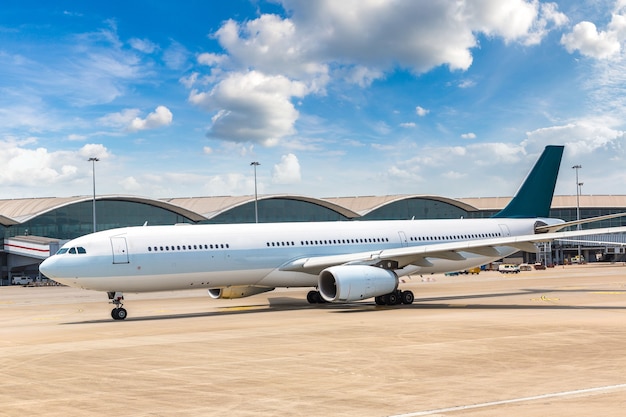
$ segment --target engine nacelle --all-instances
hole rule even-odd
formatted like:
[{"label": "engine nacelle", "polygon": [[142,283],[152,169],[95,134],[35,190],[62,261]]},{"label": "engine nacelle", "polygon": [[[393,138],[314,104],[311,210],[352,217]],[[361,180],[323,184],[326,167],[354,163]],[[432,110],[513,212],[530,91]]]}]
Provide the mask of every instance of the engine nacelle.
[{"label": "engine nacelle", "polygon": [[211,297],[215,299],[233,299],[242,298],[266,292],[274,290],[274,288],[269,287],[247,286],[229,286],[231,287],[209,289],[208,292]]},{"label": "engine nacelle", "polygon": [[323,299],[329,302],[348,302],[366,299],[372,297],[388,294],[396,290],[398,285],[398,277],[393,271],[373,266],[359,265],[332,266],[321,272],[318,279],[318,289]]}]

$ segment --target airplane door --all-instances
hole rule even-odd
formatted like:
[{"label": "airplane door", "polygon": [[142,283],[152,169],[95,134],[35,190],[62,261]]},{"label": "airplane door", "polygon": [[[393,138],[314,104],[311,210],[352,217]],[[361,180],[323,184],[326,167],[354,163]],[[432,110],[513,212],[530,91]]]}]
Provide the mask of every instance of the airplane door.
[{"label": "airplane door", "polygon": [[502,235],[503,237],[507,237],[511,236],[510,231],[507,225],[505,224],[499,224],[500,230],[501,228]]},{"label": "airplane door", "polygon": [[401,231],[398,232],[400,239],[401,245],[407,248],[408,244],[407,238],[405,233]]},{"label": "airplane door", "polygon": [[113,264],[124,264],[129,263],[129,260],[127,244],[125,237],[111,237],[111,242],[113,254]]}]

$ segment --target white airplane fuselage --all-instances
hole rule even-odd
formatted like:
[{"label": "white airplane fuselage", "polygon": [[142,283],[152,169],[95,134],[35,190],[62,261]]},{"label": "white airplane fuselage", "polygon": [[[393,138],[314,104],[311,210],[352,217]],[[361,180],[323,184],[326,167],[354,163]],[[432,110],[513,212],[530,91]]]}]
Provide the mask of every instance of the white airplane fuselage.
[{"label": "white airplane fuselage", "polygon": [[[396,221],[346,221],[340,222],[207,225],[184,225],[132,227],[108,230],[80,237],[65,244],[59,252],[42,263],[41,270],[46,276],[65,285],[98,291],[143,292],[176,290],[196,288],[225,288],[233,286],[284,287],[314,287],[318,285],[318,273],[303,272],[289,265],[296,260],[359,253],[370,253],[397,248],[465,242],[494,239],[502,237],[533,234],[537,219],[518,219],[494,218],[489,219],[418,220]],[[503,246],[496,248],[499,253],[483,255],[473,252],[459,252],[465,259],[426,258],[422,265],[411,264],[393,270],[398,276],[456,271],[485,264],[517,252],[517,248]]]}]

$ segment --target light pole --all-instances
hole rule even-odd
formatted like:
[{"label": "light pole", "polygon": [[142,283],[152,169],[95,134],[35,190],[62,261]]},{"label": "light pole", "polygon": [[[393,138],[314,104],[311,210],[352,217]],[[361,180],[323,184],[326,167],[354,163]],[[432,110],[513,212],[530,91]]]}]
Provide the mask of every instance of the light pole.
[{"label": "light pole", "polygon": [[[579,182],[578,170],[582,168],[582,166],[580,164],[572,166],[572,169],[575,169],[576,175],[576,186],[577,188],[576,193],[577,215],[577,221],[581,220],[580,219],[580,191],[583,184]],[[580,263],[581,250],[581,246],[579,242],[578,247],[578,251],[577,251],[579,261]],[[577,230],[580,230],[580,224],[577,224]]]},{"label": "light pole", "polygon": [[92,168],[93,190],[93,205],[92,203],[93,209],[93,232],[95,233],[97,228],[96,217],[96,203],[95,172],[95,162],[99,161],[100,160],[96,157],[92,157],[87,160],[92,163]]},{"label": "light pole", "polygon": [[260,164],[261,163],[255,161],[250,163],[250,165],[254,167],[254,181],[255,201],[255,223],[258,223],[258,204],[257,183],[257,168]]}]

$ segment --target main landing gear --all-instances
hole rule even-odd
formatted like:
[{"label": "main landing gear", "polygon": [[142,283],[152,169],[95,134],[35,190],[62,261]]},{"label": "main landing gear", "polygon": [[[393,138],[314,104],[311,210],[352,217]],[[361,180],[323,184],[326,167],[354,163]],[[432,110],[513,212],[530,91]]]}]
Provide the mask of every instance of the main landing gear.
[{"label": "main landing gear", "polygon": [[327,301],[321,296],[319,291],[312,290],[307,293],[307,301],[311,304],[320,304],[327,303]]},{"label": "main landing gear", "polygon": [[[412,304],[414,301],[414,295],[412,291],[407,291],[395,290],[394,292],[384,295],[375,297],[375,301],[377,305],[387,305]],[[319,291],[311,290],[307,295],[307,301],[311,304],[319,304],[326,303],[328,302],[322,298]]]},{"label": "main landing gear", "polygon": [[110,303],[115,305],[111,312],[111,317],[115,320],[124,320],[127,316],[127,311],[123,307],[123,303],[124,297],[122,292],[107,292]]},{"label": "main landing gear", "polygon": [[375,301],[377,305],[385,305],[412,304],[414,301],[414,295],[412,291],[401,291],[399,289],[391,293],[381,296],[375,297]]}]

